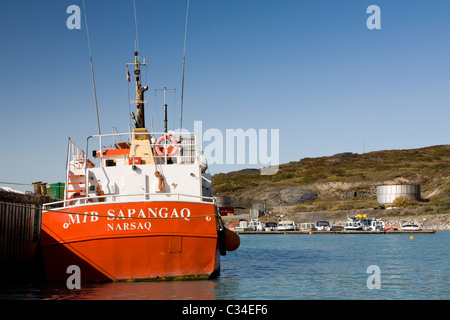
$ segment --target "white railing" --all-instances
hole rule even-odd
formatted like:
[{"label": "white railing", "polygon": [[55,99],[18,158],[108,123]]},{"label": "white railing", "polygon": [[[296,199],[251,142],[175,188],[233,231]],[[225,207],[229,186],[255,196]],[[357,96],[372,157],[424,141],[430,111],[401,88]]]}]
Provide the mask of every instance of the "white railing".
[{"label": "white railing", "polygon": [[[100,160],[99,166],[103,167],[109,165],[103,159],[105,154],[109,150],[126,149],[130,149],[129,156],[131,164],[139,164],[143,160],[148,164],[152,158],[155,164],[197,164],[199,160],[199,156],[197,143],[198,139],[195,133],[186,133],[170,135],[163,132],[151,132],[147,133],[133,132],[127,133],[119,133],[96,135],[88,137],[88,151],[91,139],[98,139],[98,145],[99,151],[92,148],[98,156],[93,157]],[[146,156],[137,154],[137,148],[151,148],[153,155]],[[148,135],[148,140],[139,139],[135,136],[142,136]],[[122,141],[123,136],[129,141],[117,143],[118,140]],[[150,141],[150,143],[142,143],[146,141]],[[167,140],[162,138],[167,136]]]},{"label": "white railing", "polygon": [[68,169],[71,170],[84,169],[86,165],[87,161],[86,155],[84,151],[79,147],[69,138],[68,153]]},{"label": "white railing", "polygon": [[[216,200],[214,197],[198,196],[186,194],[160,193],[146,193],[142,194],[135,194],[119,195],[119,194],[83,197],[49,203],[43,205],[43,209],[49,209],[57,207],[69,207],[77,205],[84,205],[101,204],[121,202],[140,202],[163,201],[187,201],[192,202],[193,199],[200,203],[212,203],[216,204]],[[133,197],[132,201],[127,201],[127,197]]]}]

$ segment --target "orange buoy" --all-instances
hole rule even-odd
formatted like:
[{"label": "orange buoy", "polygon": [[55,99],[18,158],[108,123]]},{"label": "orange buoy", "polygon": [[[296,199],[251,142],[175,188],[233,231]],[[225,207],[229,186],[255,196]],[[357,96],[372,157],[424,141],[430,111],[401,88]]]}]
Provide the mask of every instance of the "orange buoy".
[{"label": "orange buoy", "polygon": [[410,239],[413,240],[414,238],[414,236],[410,236]]},{"label": "orange buoy", "polygon": [[235,251],[240,245],[240,238],[238,234],[225,228],[225,240],[226,250],[229,251]]}]

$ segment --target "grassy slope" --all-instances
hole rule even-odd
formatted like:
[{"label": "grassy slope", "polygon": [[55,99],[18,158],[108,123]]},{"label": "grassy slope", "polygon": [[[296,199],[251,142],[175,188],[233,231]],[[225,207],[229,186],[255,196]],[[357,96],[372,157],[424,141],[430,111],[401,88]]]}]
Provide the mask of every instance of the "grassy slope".
[{"label": "grassy slope", "polygon": [[362,209],[377,206],[375,185],[389,183],[404,183],[419,184],[421,188],[421,196],[427,201],[404,204],[423,208],[424,213],[450,213],[450,145],[441,145],[417,149],[376,151],[364,154],[343,153],[328,157],[312,158],[307,158],[281,165],[277,174],[272,176],[263,176],[259,174],[259,170],[250,169],[213,176],[213,187],[216,194],[237,197],[246,197],[254,202],[258,200],[258,194],[270,187],[280,188],[295,187],[312,190],[319,195],[315,201],[309,203],[296,205],[296,211],[335,210]]}]

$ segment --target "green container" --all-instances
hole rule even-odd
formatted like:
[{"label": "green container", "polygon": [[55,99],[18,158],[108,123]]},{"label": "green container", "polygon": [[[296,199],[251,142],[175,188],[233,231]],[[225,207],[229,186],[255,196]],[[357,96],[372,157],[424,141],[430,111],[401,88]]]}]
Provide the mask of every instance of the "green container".
[{"label": "green container", "polygon": [[64,198],[64,193],[65,183],[57,182],[59,183],[48,184],[47,187],[47,194],[53,198],[63,200]]}]

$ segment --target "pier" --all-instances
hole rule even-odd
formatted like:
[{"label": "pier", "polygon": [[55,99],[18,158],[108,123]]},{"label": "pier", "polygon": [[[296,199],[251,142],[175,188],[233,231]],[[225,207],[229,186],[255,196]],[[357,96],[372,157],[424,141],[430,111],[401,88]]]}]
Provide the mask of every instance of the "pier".
[{"label": "pier", "polygon": [[40,238],[42,215],[42,204],[51,201],[52,198],[46,195],[38,196],[34,196],[11,192],[0,191],[0,271],[2,275],[0,282],[13,281],[17,281],[16,277],[22,277],[25,275],[31,275],[29,271],[35,255],[37,244]]},{"label": "pier", "polygon": [[351,230],[347,231],[341,231],[335,230],[328,231],[315,230],[311,231],[235,231],[236,233],[241,234],[268,234],[266,235],[273,234],[311,234],[434,234],[437,230],[426,230],[406,231],[400,230],[378,231],[355,231]]}]

